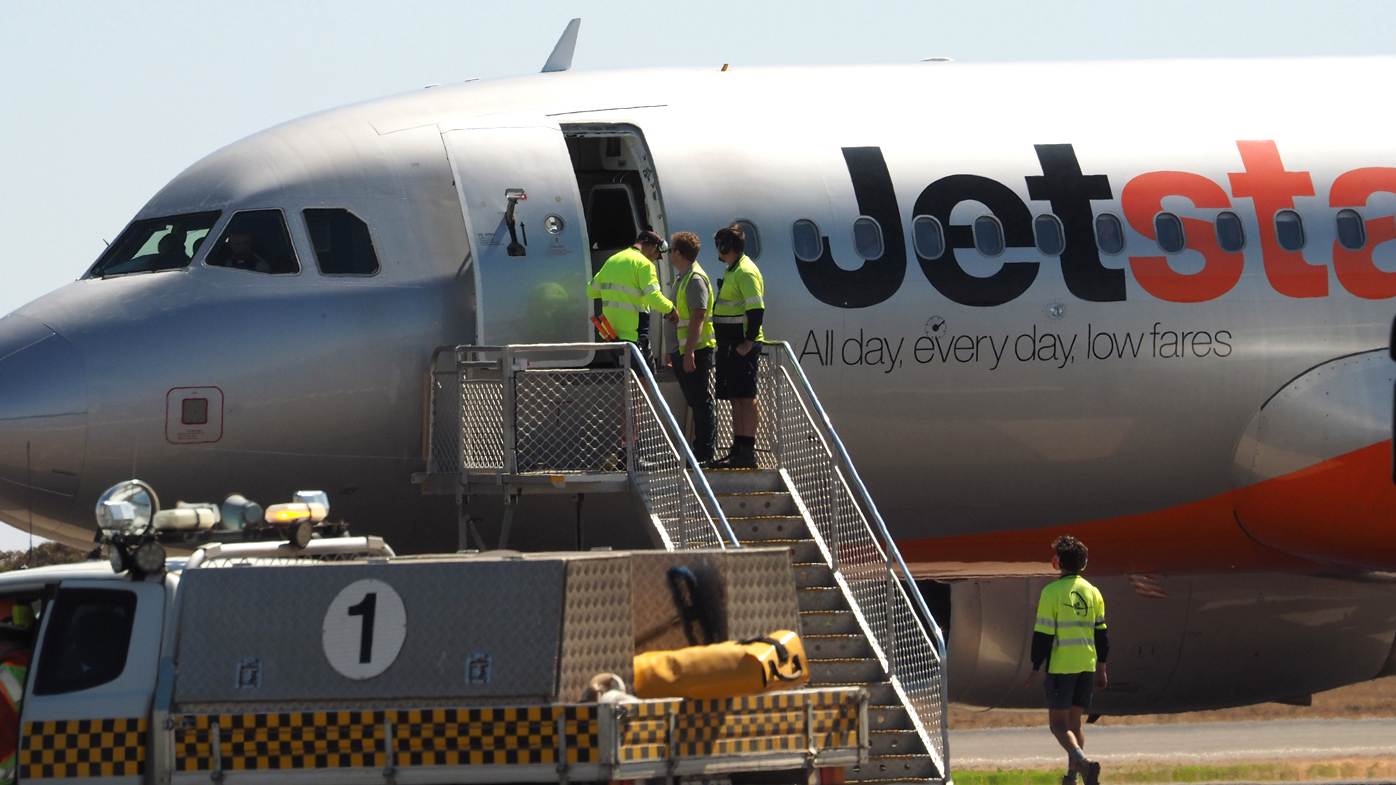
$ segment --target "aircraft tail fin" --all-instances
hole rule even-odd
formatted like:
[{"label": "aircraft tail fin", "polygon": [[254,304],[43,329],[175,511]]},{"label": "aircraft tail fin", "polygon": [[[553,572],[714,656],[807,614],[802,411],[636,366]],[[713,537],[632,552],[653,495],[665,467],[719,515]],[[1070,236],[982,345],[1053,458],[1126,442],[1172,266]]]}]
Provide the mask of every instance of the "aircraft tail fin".
[{"label": "aircraft tail fin", "polygon": [[570,70],[578,34],[581,18],[574,18],[568,24],[542,69],[542,73],[566,71]]}]

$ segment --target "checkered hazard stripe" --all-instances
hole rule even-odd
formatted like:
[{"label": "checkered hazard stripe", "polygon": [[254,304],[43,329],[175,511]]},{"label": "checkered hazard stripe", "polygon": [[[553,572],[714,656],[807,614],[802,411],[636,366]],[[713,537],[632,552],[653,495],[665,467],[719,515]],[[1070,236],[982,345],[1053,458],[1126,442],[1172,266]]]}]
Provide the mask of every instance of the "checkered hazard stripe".
[{"label": "checkered hazard stripe", "polygon": [[[720,756],[745,753],[804,750],[809,748],[854,747],[858,742],[859,699],[857,693],[792,692],[780,694],[715,700],[660,701],[626,706],[633,712],[621,722],[621,762],[663,759],[667,757],[670,739],[668,715],[675,714],[673,742],[677,757]],[[807,735],[810,718],[813,722],[813,746]]]},{"label": "checkered hazard stripe", "polygon": [[559,706],[551,707],[353,712],[320,712],[232,715],[190,715],[176,718],[175,745],[176,771],[210,771],[213,767],[212,743],[214,722],[219,726],[221,767],[225,770],[269,770],[386,767],[385,731],[391,721],[394,762],[397,767],[557,763],[559,747],[557,719],[565,715],[565,754],[569,763],[592,763],[600,761],[596,708],[588,706]]},{"label": "checkered hazard stripe", "polygon": [[19,752],[19,775],[21,779],[142,776],[145,770],[147,723],[146,718],[117,718],[30,722],[25,724]]}]

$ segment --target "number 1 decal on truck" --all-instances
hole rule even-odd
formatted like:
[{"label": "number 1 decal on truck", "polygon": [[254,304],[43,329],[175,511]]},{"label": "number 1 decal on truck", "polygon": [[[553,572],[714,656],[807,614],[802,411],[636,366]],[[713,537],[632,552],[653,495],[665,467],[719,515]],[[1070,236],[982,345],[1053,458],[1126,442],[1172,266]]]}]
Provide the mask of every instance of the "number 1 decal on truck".
[{"label": "number 1 decal on truck", "polygon": [[392,665],[401,650],[406,634],[406,613],[401,597],[391,586],[379,580],[363,579],[354,582],[342,589],[330,604],[323,621],[323,648],[330,665],[341,675],[354,680],[363,680],[376,677]]}]

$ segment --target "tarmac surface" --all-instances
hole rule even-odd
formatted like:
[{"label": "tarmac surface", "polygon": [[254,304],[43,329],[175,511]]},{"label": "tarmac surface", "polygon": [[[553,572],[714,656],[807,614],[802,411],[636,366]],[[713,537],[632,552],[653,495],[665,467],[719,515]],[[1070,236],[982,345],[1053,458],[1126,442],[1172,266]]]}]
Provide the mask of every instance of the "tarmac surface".
[{"label": "tarmac surface", "polygon": [[[1188,764],[1286,758],[1330,758],[1396,756],[1396,718],[1366,719],[1314,719],[1094,727],[1085,726],[1086,749],[1090,757],[1104,763],[1152,762]],[[1030,768],[1065,765],[1066,755],[1045,726],[1033,728],[950,730],[951,768]]]}]

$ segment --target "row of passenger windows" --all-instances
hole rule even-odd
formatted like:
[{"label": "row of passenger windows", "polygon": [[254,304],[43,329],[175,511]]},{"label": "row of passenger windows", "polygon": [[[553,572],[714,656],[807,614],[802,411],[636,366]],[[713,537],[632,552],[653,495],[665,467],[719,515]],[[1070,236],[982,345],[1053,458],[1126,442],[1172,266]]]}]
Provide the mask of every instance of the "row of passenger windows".
[{"label": "row of passenger windows", "polygon": [[[920,215],[912,219],[912,237],[917,255],[927,259],[939,258],[946,250],[944,228],[934,216]],[[976,217],[971,226],[975,250],[991,258],[1002,254],[1006,247],[1003,226],[996,216],[986,214]],[[1155,240],[1165,253],[1176,254],[1187,249],[1187,237],[1183,221],[1178,215],[1164,210],[1154,217]],[[823,237],[817,224],[810,219],[799,219],[792,224],[792,240],[796,257],[801,261],[814,262],[823,256]],[[1033,230],[1037,251],[1049,256],[1059,256],[1065,248],[1064,228],[1059,218],[1052,214],[1041,214],[1033,220]],[[866,261],[882,257],[884,246],[880,225],[872,217],[862,216],[853,221],[854,251]],[[1100,251],[1108,255],[1119,255],[1125,248],[1124,226],[1120,218],[1112,213],[1103,213],[1095,218],[1095,240]],[[1240,217],[1230,210],[1217,213],[1214,223],[1217,244],[1224,252],[1235,253],[1245,249],[1246,238]],[[1281,210],[1275,216],[1276,239],[1285,251],[1299,251],[1306,245],[1306,236],[1302,217],[1294,210]],[[1367,240],[1364,220],[1356,210],[1344,209],[1336,214],[1337,241],[1345,250],[1356,251],[1365,247]],[[755,229],[748,224],[748,238],[753,236]]]},{"label": "row of passenger windows", "polygon": [[[202,247],[221,213],[213,211],[134,221],[93,266],[92,275],[97,277],[186,267]],[[242,210],[234,214],[204,259],[206,265],[274,275],[299,274],[301,266],[289,233],[284,213],[279,209]],[[374,275],[381,269],[366,222],[347,210],[339,208],[309,208],[301,211],[319,271],[326,275]]]}]

